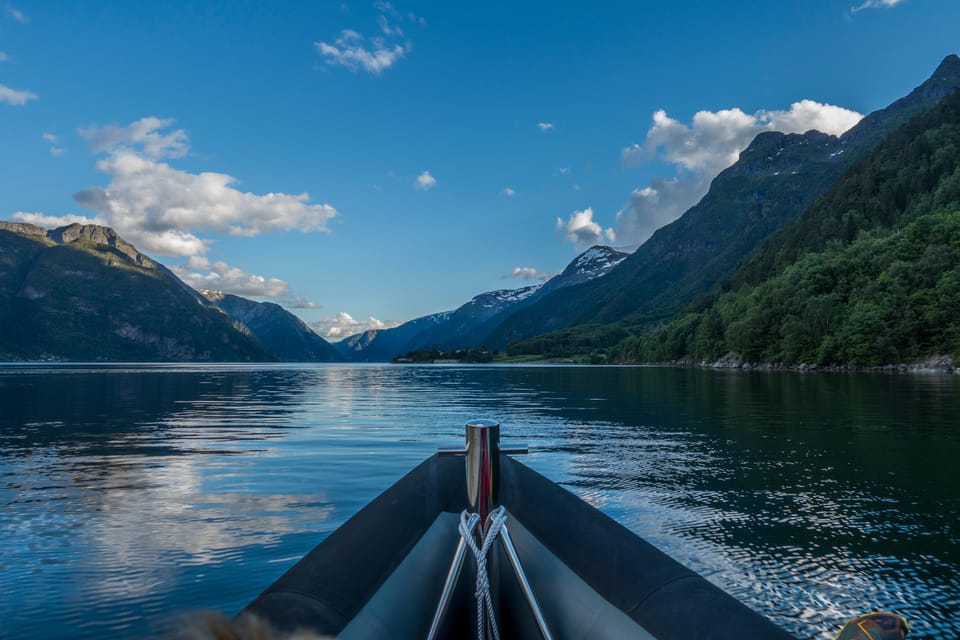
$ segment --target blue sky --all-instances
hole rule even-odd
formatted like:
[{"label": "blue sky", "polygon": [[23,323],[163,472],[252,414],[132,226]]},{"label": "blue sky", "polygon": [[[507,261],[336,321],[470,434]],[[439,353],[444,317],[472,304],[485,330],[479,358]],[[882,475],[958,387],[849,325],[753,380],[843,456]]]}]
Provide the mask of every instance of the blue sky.
[{"label": "blue sky", "polygon": [[960,4],[954,0],[558,3],[356,2],[247,3],[18,2],[0,3],[0,218],[51,225],[78,219],[110,225],[145,252],[173,267],[189,283],[281,302],[332,338],[457,307],[480,291],[525,285],[559,271],[588,244],[636,245],[699,198],[712,180],[759,131],[819,128],[838,134],[863,115],[905,94],[929,76],[945,55],[960,51]]}]

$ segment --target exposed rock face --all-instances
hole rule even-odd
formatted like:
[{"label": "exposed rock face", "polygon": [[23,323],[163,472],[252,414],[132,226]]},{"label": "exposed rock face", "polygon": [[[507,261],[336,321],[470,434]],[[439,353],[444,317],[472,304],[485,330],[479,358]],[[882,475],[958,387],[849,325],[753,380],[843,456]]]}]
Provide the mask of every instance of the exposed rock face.
[{"label": "exposed rock face", "polygon": [[48,238],[59,244],[68,244],[80,240],[85,240],[93,243],[112,247],[129,258],[135,263],[146,268],[156,268],[157,263],[148,257],[140,253],[134,246],[123,239],[111,228],[98,225],[90,225],[73,224],[46,232]]}]

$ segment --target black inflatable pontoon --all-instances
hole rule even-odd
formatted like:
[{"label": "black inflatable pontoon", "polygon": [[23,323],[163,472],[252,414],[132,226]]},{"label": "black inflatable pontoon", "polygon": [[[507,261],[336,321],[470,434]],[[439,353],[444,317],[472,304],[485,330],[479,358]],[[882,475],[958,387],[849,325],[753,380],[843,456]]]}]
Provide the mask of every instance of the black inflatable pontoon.
[{"label": "black inflatable pontoon", "polygon": [[[439,453],[424,461],[330,535],[244,609],[270,621],[279,631],[309,630],[342,638],[465,638],[477,635],[476,564],[468,552],[461,572],[450,564],[461,547],[458,527],[462,510],[480,511],[488,523],[485,511],[497,503],[505,508],[508,543],[494,546],[488,560],[491,590],[500,638],[579,638],[595,640],[620,638],[697,639],[792,638],[789,634],[569,492],[499,451],[499,425],[486,420],[467,424],[467,474],[463,459]],[[517,572],[509,558],[514,550],[522,570]],[[534,596],[528,598],[522,575]],[[442,598],[449,603],[437,613]]]}]

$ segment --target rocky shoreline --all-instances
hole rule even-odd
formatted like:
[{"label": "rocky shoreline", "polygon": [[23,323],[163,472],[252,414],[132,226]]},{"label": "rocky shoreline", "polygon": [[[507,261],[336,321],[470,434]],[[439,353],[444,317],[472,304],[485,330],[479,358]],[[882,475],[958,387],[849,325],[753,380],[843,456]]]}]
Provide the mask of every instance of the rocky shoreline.
[{"label": "rocky shoreline", "polygon": [[729,353],[714,362],[698,361],[688,358],[654,364],[671,366],[729,370],[758,371],[834,372],[841,373],[862,372],[924,374],[949,374],[960,375],[960,369],[951,356],[935,355],[922,360],[910,363],[890,364],[871,366],[865,366],[848,364],[844,365],[795,364],[773,363],[761,363],[747,362],[734,353]]}]

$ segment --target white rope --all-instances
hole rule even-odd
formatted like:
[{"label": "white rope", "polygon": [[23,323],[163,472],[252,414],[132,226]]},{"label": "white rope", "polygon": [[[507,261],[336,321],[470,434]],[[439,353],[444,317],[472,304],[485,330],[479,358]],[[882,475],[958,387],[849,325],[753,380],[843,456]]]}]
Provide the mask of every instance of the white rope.
[{"label": "white rope", "polygon": [[481,546],[478,548],[471,531],[473,523],[480,519],[478,514],[469,514],[466,510],[461,513],[459,531],[477,560],[477,577],[475,593],[477,605],[478,639],[483,640],[491,639],[499,640],[499,633],[495,618],[487,568],[487,559],[489,550],[507,519],[506,510],[502,506],[492,512],[488,517],[490,524]]}]

